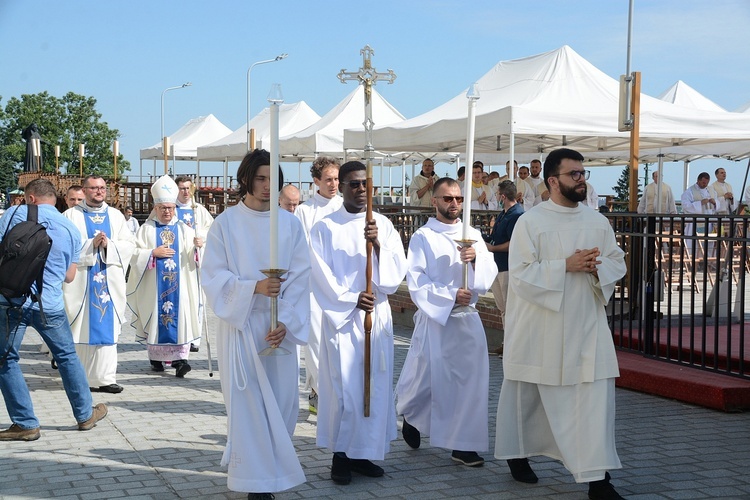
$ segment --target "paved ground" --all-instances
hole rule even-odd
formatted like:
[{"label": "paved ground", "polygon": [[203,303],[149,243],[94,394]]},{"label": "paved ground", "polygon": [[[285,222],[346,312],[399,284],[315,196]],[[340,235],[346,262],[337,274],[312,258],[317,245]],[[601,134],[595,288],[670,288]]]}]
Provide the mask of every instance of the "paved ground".
[{"label": "paved ground", "polygon": [[[212,498],[241,499],[246,495],[226,490],[226,475],[219,464],[225,442],[225,413],[217,372],[213,378],[208,377],[205,344],[191,362],[195,369],[182,381],[169,372],[162,374],[151,373],[144,348],[134,343],[132,329],[126,329],[120,347],[119,381],[126,389],[121,395],[94,394],[94,401],[108,403],[109,416],[90,432],[78,432],[57,372],[51,370],[48,359],[38,353],[39,337],[30,329],[23,344],[23,367],[42,426],[42,439],[31,443],[13,442],[0,444],[0,499],[86,499],[139,498],[143,499]],[[665,499],[750,498],[750,413],[726,414],[634,392],[617,389],[617,443],[624,469],[612,472],[618,492],[630,499]],[[484,452],[487,462],[483,468],[466,468],[450,461],[450,452],[424,443],[419,450],[410,450],[402,440],[395,441],[383,465],[387,476],[377,479],[358,477],[348,486],[337,486],[329,479],[330,453],[315,446],[316,418],[307,412],[306,394],[302,393],[300,414],[294,441],[307,477],[307,484],[277,495],[278,499],[322,498],[387,499],[485,498],[490,499],[529,498],[586,499],[586,485],[576,485],[560,463],[542,458],[531,461],[541,480],[537,485],[525,485],[512,481],[506,465]],[[502,375],[501,359],[490,356],[490,439],[494,440],[494,418]],[[404,360],[411,334],[409,328],[396,328],[396,377]],[[0,427],[7,428],[11,423],[4,408],[0,408]]]}]

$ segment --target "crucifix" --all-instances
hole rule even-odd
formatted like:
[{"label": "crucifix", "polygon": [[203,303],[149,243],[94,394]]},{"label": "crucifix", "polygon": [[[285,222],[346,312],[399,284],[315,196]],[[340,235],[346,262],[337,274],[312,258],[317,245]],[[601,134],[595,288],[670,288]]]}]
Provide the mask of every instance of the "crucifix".
[{"label": "crucifix", "polygon": [[[372,87],[379,79],[391,84],[395,81],[396,75],[390,68],[387,73],[378,72],[372,67],[371,58],[375,51],[367,44],[360,52],[363,57],[363,65],[357,72],[347,72],[343,68],[337,76],[342,83],[349,81],[356,81],[364,86],[365,119],[363,123],[365,130],[366,143],[364,149],[366,168],[367,201],[366,216],[367,221],[372,220],[373,190],[372,155],[374,149],[372,143],[372,132],[374,123],[372,119]],[[371,335],[372,325],[371,312],[365,312],[364,324],[365,332],[364,363],[364,416],[369,418],[370,412]],[[372,294],[372,242],[368,240],[366,244],[366,293]]]}]

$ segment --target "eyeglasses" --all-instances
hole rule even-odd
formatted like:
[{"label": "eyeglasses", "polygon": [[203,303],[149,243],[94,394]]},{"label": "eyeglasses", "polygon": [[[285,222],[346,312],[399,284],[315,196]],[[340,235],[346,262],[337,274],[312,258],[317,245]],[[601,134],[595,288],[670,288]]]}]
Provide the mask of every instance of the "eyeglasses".
[{"label": "eyeglasses", "polygon": [[464,203],[463,202],[465,197],[461,196],[441,196],[440,198],[446,203],[450,203],[455,200],[458,204]]},{"label": "eyeglasses", "polygon": [[167,207],[161,206],[157,208],[162,212],[174,212],[176,209],[176,207]]},{"label": "eyeglasses", "polygon": [[550,175],[549,177],[559,177],[563,175],[569,175],[573,181],[579,181],[582,177],[586,180],[588,180],[590,175],[590,170],[575,170],[570,172]]},{"label": "eyeglasses", "polygon": [[366,180],[361,180],[359,181],[349,181],[344,184],[346,184],[353,190],[359,189],[361,187],[366,188]]},{"label": "eyeglasses", "polygon": [[106,191],[106,186],[94,186],[92,187],[85,187],[85,189],[93,190],[96,191]]}]

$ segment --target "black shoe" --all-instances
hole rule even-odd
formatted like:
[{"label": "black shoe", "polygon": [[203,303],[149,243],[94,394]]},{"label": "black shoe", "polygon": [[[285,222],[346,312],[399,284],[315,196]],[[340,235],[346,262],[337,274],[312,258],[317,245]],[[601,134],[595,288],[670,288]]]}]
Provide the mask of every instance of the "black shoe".
[{"label": "black shoe", "polygon": [[[185,375],[192,370],[191,366],[186,362],[183,362],[177,366],[176,375],[176,377],[180,378],[184,378]],[[172,362],[173,366],[175,365],[174,361],[173,363]]]},{"label": "black shoe", "polygon": [[155,361],[151,360],[150,362],[152,371],[159,372],[164,372],[165,370],[164,365],[162,361]]},{"label": "black shoe", "polygon": [[476,467],[483,466],[485,460],[475,452],[471,451],[464,451],[454,450],[451,456],[452,460],[460,463],[467,466],[472,467]]},{"label": "black shoe", "polygon": [[333,455],[331,471],[331,478],[336,484],[346,485],[351,482],[351,462],[345,453],[337,452]]},{"label": "black shoe", "polygon": [[624,500],[624,497],[618,494],[610,482],[611,477],[609,473],[605,471],[605,479],[597,481],[589,482],[588,498],[591,500]]},{"label": "black shoe", "polygon": [[512,476],[516,481],[533,484],[538,482],[538,477],[531,468],[527,458],[523,458],[519,459],[512,459],[506,460]]},{"label": "black shoe", "polygon": [[55,370],[58,370],[58,366],[56,361],[53,358],[50,363],[51,364],[51,368]]},{"label": "black shoe", "polygon": [[[193,344],[191,344],[190,347],[190,352],[199,352],[199,346],[197,346]],[[262,494],[260,495],[264,495],[266,494]]]},{"label": "black shoe", "polygon": [[403,422],[402,431],[402,435],[407,445],[414,449],[419,449],[421,441],[421,436],[419,430],[413,426],[408,423],[404,417]]},{"label": "black shoe", "polygon": [[101,386],[97,388],[90,387],[90,392],[100,392],[113,394],[117,394],[121,393],[124,389],[123,387],[117,384],[109,384],[111,385]]},{"label": "black shoe", "polygon": [[248,493],[248,500],[274,500],[275,498],[274,494],[268,493]]},{"label": "black shoe", "polygon": [[384,475],[384,471],[382,468],[368,460],[364,459],[349,459],[351,472],[355,472],[368,477],[381,477]]}]

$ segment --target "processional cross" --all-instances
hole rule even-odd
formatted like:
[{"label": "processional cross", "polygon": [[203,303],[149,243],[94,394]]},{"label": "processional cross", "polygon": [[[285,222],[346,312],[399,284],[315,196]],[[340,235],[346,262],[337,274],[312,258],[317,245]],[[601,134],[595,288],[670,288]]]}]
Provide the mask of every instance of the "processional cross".
[{"label": "processional cross", "polygon": [[[384,80],[391,84],[396,80],[396,74],[389,68],[387,73],[378,72],[372,67],[371,60],[374,50],[367,44],[360,52],[363,57],[363,66],[356,72],[347,72],[343,68],[337,76],[342,83],[353,80],[358,82],[364,86],[365,119],[363,123],[365,130],[365,142],[364,153],[366,165],[367,204],[366,215],[366,221],[372,220],[373,189],[372,156],[374,149],[372,143],[372,133],[374,123],[372,119],[372,87],[378,80]],[[365,332],[364,367],[364,416],[369,418],[370,412],[371,335],[372,321],[371,312],[365,312],[364,324]],[[372,242],[368,240],[366,244],[366,293],[372,294]]]}]

